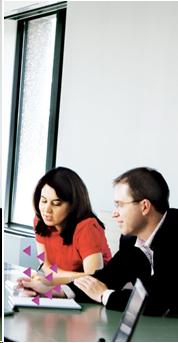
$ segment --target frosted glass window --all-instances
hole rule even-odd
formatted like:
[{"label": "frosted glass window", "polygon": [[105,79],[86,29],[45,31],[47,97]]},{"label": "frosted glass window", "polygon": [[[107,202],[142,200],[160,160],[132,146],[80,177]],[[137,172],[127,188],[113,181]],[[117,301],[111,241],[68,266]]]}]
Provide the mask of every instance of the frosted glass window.
[{"label": "frosted glass window", "polygon": [[34,212],[32,205],[32,195],[36,184],[40,177],[45,173],[47,146],[48,131],[50,108],[51,89],[55,41],[56,21],[56,14],[31,20],[28,23],[27,31],[23,73],[22,77],[23,81],[21,87],[20,101],[21,105],[20,111],[19,136],[19,146],[17,146],[16,173],[16,180],[13,192],[13,199],[12,222],[22,224],[31,226],[33,222]]}]

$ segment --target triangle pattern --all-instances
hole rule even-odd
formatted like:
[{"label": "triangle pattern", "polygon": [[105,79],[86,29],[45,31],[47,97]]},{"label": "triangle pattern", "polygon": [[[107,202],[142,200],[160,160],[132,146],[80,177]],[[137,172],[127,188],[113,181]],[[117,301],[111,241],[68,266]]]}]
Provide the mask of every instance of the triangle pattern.
[{"label": "triangle pattern", "polygon": [[59,285],[56,286],[52,289],[56,291],[56,292],[60,292],[61,288],[61,286]]},{"label": "triangle pattern", "polygon": [[33,298],[32,299],[33,302],[37,304],[35,305],[39,305],[40,303],[40,299],[39,295]]},{"label": "triangle pattern", "polygon": [[55,264],[51,266],[50,269],[55,272],[57,273],[58,266]]},{"label": "triangle pattern", "polygon": [[44,263],[45,257],[45,253],[43,252],[39,254],[38,253],[37,258],[43,261]]},{"label": "triangle pattern", "polygon": [[27,254],[27,255],[31,255],[31,246],[27,246],[24,250],[23,248],[23,252]]},{"label": "triangle pattern", "polygon": [[44,293],[45,296],[51,299],[52,299],[52,290],[47,291],[49,292]]},{"label": "triangle pattern", "polygon": [[48,281],[52,281],[53,277],[53,273],[51,273],[46,276],[45,277]]},{"label": "triangle pattern", "polygon": [[23,273],[30,277],[31,277],[31,267],[30,267],[26,269]]}]

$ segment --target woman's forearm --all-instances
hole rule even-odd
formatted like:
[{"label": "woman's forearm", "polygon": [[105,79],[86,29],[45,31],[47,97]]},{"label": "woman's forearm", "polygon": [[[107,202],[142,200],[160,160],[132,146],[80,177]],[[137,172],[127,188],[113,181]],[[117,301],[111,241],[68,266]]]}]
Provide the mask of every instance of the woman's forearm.
[{"label": "woman's forearm", "polygon": [[53,278],[52,283],[53,285],[62,284],[66,284],[72,282],[74,279],[87,275],[86,273],[82,272],[67,271],[63,270],[60,269],[58,272],[53,274]]},{"label": "woman's forearm", "polygon": [[[83,272],[67,271],[60,268],[59,269],[58,267],[57,272],[53,272],[53,277],[51,283],[53,285],[62,284],[66,284],[71,282],[76,278],[82,277],[83,276],[88,275],[87,273]],[[45,262],[42,268],[43,271],[45,275],[50,274],[52,271],[50,267],[51,267],[51,265]]]}]

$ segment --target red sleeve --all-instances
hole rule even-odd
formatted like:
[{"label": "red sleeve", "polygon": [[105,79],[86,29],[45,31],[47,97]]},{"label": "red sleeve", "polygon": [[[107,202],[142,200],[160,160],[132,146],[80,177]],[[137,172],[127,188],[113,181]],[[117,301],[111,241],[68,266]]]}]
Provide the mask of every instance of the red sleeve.
[{"label": "red sleeve", "polygon": [[89,219],[85,220],[78,224],[76,230],[75,234],[74,243],[76,247],[79,252],[82,259],[92,254],[101,252],[102,254],[103,252],[103,245],[105,237],[104,235],[104,231],[100,226],[95,219]]},{"label": "red sleeve", "polygon": [[35,238],[37,242],[44,244],[45,244],[45,237],[38,234],[35,234]]}]

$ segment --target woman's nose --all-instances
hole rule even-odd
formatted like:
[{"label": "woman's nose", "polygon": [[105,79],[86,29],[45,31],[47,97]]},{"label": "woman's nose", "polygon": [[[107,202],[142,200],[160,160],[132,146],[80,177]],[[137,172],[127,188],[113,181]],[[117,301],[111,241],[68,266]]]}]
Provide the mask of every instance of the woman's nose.
[{"label": "woman's nose", "polygon": [[52,210],[50,203],[46,203],[45,206],[45,211],[46,213],[50,213]]}]

